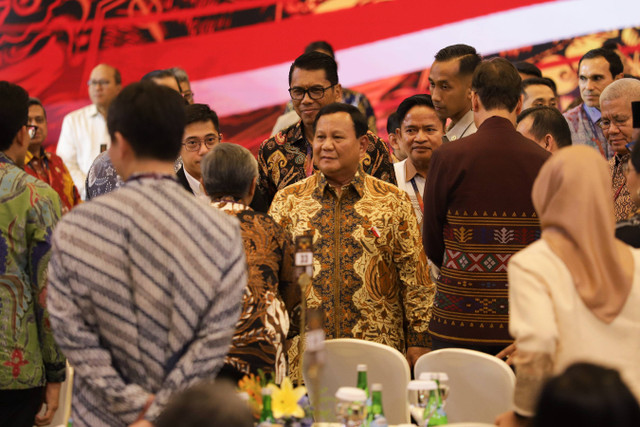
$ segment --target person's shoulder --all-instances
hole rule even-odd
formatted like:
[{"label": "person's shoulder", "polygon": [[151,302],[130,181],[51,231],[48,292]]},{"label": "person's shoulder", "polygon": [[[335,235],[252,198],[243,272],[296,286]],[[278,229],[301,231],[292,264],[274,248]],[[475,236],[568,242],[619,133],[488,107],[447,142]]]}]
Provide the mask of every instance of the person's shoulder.
[{"label": "person's shoulder", "polygon": [[292,202],[295,200],[303,198],[311,197],[313,192],[318,186],[319,174],[316,173],[300,181],[291,184],[278,191],[275,195],[271,206],[275,204],[286,203],[288,201]]},{"label": "person's shoulder", "polygon": [[582,104],[580,104],[564,112],[563,115],[566,118],[571,118],[576,117],[581,114],[580,113],[582,106]]},{"label": "person's shoulder", "polygon": [[365,174],[364,181],[366,190],[375,194],[381,194],[385,196],[385,197],[403,199],[405,198],[406,192],[395,185],[382,180],[369,174]]},{"label": "person's shoulder", "polygon": [[370,130],[369,131],[368,129],[366,134],[370,142],[373,143],[378,146],[382,146],[386,149],[388,150],[388,148],[386,142],[376,135]]},{"label": "person's shoulder", "polygon": [[87,117],[93,115],[97,111],[95,105],[90,104],[85,106],[78,109],[72,111],[65,115],[64,120],[69,120],[74,121],[79,120],[83,120]]},{"label": "person's shoulder", "polygon": [[300,124],[298,120],[298,122],[278,132],[273,136],[265,140],[260,144],[259,151],[268,150],[272,150],[277,149],[285,144],[285,143],[294,138],[295,135]]}]

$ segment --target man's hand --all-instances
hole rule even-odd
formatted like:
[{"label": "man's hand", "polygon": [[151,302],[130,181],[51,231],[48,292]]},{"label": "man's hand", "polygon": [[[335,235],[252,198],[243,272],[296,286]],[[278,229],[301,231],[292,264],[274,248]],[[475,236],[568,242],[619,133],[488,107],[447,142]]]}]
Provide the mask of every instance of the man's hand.
[{"label": "man's hand", "polygon": [[140,420],[128,426],[131,427],[154,427],[152,423],[146,420]]},{"label": "man's hand", "polygon": [[59,405],[59,398],[61,387],[61,383],[47,383],[45,387],[45,393],[43,405],[46,405],[46,413],[43,415],[37,415],[34,423],[38,426],[42,426],[49,425],[51,422]]},{"label": "man's hand", "polygon": [[513,365],[513,360],[512,356],[515,355],[517,349],[516,346],[515,342],[508,346],[496,355],[496,357],[500,359],[504,359],[506,358],[505,362],[509,365]]},{"label": "man's hand", "polygon": [[432,349],[425,347],[408,347],[407,350],[406,357],[409,364],[412,369],[413,367],[420,356],[429,352]]},{"label": "man's hand", "polygon": [[526,427],[530,425],[529,419],[519,416],[513,411],[509,411],[502,414],[497,417],[495,421],[496,426],[501,427]]}]

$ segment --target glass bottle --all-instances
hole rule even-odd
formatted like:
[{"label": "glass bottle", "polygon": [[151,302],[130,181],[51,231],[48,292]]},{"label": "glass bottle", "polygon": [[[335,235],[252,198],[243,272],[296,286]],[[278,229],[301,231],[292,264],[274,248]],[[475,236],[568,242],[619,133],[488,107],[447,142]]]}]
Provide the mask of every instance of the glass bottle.
[{"label": "glass bottle", "polygon": [[367,364],[357,364],[357,388],[364,390],[369,399],[369,391],[367,373]]},{"label": "glass bottle", "polygon": [[272,390],[265,386],[262,390],[262,409],[259,422],[259,427],[266,427],[271,425],[275,420],[273,416],[271,404],[271,394]]},{"label": "glass bottle", "polygon": [[382,385],[378,383],[374,383],[371,387],[371,405],[369,409],[367,418],[368,420],[368,425],[372,427],[389,427],[385,416],[384,415],[382,403]]}]

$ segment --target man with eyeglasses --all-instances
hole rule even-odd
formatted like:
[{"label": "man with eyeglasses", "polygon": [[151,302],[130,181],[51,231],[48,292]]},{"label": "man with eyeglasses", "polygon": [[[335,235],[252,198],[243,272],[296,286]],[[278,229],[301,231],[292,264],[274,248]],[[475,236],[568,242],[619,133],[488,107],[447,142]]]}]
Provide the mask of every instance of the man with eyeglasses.
[{"label": "man with eyeglasses", "polygon": [[61,158],[54,153],[48,152],[44,150],[43,145],[48,133],[48,127],[45,109],[40,101],[36,98],[29,98],[28,123],[28,129],[30,133],[30,142],[28,151],[25,160],[24,171],[48,184],[60,195],[63,213],[65,213],[81,202],[80,196],[77,189],[67,168]]},{"label": "man with eyeglasses", "polygon": [[614,81],[623,77],[623,65],[618,55],[612,50],[599,48],[588,51],[580,60],[578,66],[578,83],[583,103],[565,112],[564,116],[569,124],[571,132],[571,137],[573,144],[582,144],[590,146],[596,149],[608,160],[616,154],[607,143],[607,139],[597,124],[601,117],[600,102],[600,96],[604,89]]},{"label": "man with eyeglasses", "polygon": [[222,136],[219,132],[219,122],[217,114],[205,104],[193,104],[186,106],[187,122],[182,141],[181,155],[183,164],[176,174],[178,179],[185,189],[208,203],[210,200],[202,188],[201,161],[204,156],[216,145],[220,142]]},{"label": "man with eyeglasses", "polygon": [[[289,68],[289,92],[292,99],[294,108],[301,120],[262,143],[259,149],[258,158],[260,177],[259,186],[265,197],[268,206],[278,190],[309,177],[317,170],[312,152],[313,130],[313,123],[320,109],[325,106],[335,102],[341,102],[342,88],[338,81],[337,64],[331,56],[315,51],[300,55]],[[395,184],[395,175],[388,147],[383,141],[369,131],[367,137],[369,143],[361,162],[365,172],[379,179]]]},{"label": "man with eyeglasses", "polygon": [[623,78],[612,83],[603,90],[599,99],[602,115],[599,125],[611,149],[614,154],[609,162],[612,179],[612,190],[614,201],[614,210],[617,222],[626,219],[637,209],[628,190],[623,169],[629,159],[633,132],[632,113],[632,102],[640,100],[640,81],[630,78]]},{"label": "man with eyeglasses", "polygon": [[107,130],[106,121],[107,111],[112,101],[121,90],[121,77],[118,69],[106,64],[100,64],[93,69],[87,82],[89,95],[92,104],[67,114],[63,120],[60,136],[56,152],[62,159],[66,165],[83,200],[86,196],[85,185],[86,176],[94,160],[101,152],[106,151],[110,144],[110,140]]}]

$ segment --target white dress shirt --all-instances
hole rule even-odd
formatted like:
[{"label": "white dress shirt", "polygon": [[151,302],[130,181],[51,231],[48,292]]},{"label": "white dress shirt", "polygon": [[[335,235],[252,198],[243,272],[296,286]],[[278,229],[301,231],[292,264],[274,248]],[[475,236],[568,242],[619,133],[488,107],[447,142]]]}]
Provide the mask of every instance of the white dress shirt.
[{"label": "white dress shirt", "polygon": [[[418,173],[408,159],[395,163],[394,166],[398,188],[408,193],[410,199],[417,217],[421,233],[422,231],[422,224],[423,214],[418,198],[423,199],[424,195],[424,188],[426,183],[426,179]],[[417,184],[419,196],[415,191],[411,182],[413,178]]]},{"label": "white dress shirt", "polygon": [[448,129],[443,139],[444,142],[454,141],[474,133],[477,131],[474,120],[474,114],[472,110],[469,110],[461,120],[453,126]]},{"label": "white dress shirt", "polygon": [[94,160],[101,152],[101,147],[105,149],[111,145],[105,118],[98,111],[96,106],[92,104],[67,114],[64,118],[58,143],[56,153],[64,161],[83,200],[86,198],[85,181],[89,170]]},{"label": "white dress shirt", "polygon": [[184,172],[190,187],[196,198],[203,201],[208,204],[211,202],[210,198],[205,193],[202,187],[202,183],[197,179],[190,175],[188,171],[184,167]]}]

